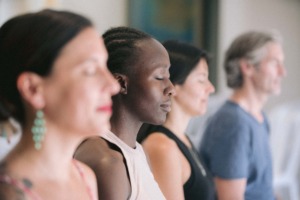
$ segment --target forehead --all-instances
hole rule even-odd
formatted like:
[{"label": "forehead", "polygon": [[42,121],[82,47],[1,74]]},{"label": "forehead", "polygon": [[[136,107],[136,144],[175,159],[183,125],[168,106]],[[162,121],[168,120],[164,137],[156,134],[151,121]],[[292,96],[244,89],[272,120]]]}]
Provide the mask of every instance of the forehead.
[{"label": "forehead", "polygon": [[56,60],[55,63],[62,63],[69,66],[73,66],[89,58],[92,58],[99,61],[107,58],[107,52],[104,45],[103,41],[99,36],[97,32],[94,28],[87,28],[83,30],[76,36],[64,46]]},{"label": "forehead", "polygon": [[193,76],[204,75],[208,75],[208,66],[207,61],[203,58],[201,58],[192,70],[189,75]]},{"label": "forehead", "polygon": [[77,52],[79,54],[87,54],[91,51],[105,51],[106,53],[105,47],[103,41],[100,37],[95,29],[91,27],[84,29],[80,32],[71,40],[63,47],[61,54],[66,54],[71,53],[73,54]]},{"label": "forehead", "polygon": [[137,51],[137,56],[135,64],[136,66],[136,70],[148,71],[152,71],[158,68],[162,68],[169,69],[170,65],[169,55],[168,54],[166,50],[161,43],[154,39],[150,38],[150,39],[141,40],[136,43]]},{"label": "forehead", "polygon": [[195,68],[195,70],[199,71],[200,72],[207,72],[208,70],[208,66],[207,61],[203,58],[201,58],[197,64]]},{"label": "forehead", "polygon": [[268,44],[266,47],[266,58],[270,58],[277,59],[281,61],[285,60],[284,59],[284,53],[282,47],[279,43],[273,43],[275,42]]}]

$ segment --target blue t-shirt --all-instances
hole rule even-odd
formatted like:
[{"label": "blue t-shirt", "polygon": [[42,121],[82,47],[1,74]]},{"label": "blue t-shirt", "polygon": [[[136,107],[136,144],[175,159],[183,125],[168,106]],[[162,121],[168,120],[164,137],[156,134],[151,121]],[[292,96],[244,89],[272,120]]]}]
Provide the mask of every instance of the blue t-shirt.
[{"label": "blue t-shirt", "polygon": [[272,185],[272,162],[269,144],[269,125],[264,115],[264,123],[258,122],[253,116],[248,113],[237,104],[231,101],[227,101],[216,113],[210,120],[204,134],[200,148],[200,153],[204,162],[213,175],[223,179],[236,179],[247,178],[247,183],[246,190],[244,195],[246,200],[274,200],[274,197]]}]

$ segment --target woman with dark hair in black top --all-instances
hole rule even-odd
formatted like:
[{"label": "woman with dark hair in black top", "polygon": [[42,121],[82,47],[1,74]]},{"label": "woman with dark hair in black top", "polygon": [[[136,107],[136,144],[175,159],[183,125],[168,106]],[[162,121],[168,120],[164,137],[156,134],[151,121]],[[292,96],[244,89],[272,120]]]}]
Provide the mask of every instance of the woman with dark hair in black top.
[{"label": "woman with dark hair in black top", "polygon": [[208,67],[207,63],[208,57],[205,51],[188,44],[176,41],[167,41],[162,43],[169,53],[171,65],[170,70],[170,78],[175,88],[175,94],[172,98],[171,112],[168,113],[166,122],[161,126],[157,126],[145,124],[140,130],[138,140],[141,142],[148,157],[154,176],[167,200],[184,200],[210,200],[215,198],[214,188],[212,179],[206,171],[199,158],[196,150],[185,133],[189,120],[194,116],[205,114],[208,97],[214,91],[214,87],[208,79]]}]

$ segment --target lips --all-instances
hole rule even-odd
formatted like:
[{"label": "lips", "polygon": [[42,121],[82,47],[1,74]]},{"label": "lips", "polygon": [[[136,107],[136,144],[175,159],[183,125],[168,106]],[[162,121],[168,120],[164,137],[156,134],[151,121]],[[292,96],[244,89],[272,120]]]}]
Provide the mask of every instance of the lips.
[{"label": "lips", "polygon": [[164,112],[170,112],[171,110],[171,101],[168,101],[164,103],[160,105],[160,106]]},{"label": "lips", "polygon": [[108,104],[97,108],[98,113],[99,112],[103,112],[111,114],[112,112],[112,105],[110,104]]}]

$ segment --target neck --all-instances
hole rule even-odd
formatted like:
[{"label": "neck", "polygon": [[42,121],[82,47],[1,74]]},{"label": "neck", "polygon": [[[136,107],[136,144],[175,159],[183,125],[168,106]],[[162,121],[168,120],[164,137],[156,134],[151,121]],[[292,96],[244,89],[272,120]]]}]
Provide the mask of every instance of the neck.
[{"label": "neck", "polygon": [[266,95],[262,95],[257,92],[254,90],[244,87],[235,90],[230,98],[230,100],[236,103],[260,122],[262,122],[263,118],[262,113],[263,106],[264,106],[267,100],[267,96]]},{"label": "neck", "polygon": [[113,112],[117,114],[113,114],[111,118],[111,131],[124,142],[129,146],[135,149],[136,143],[137,134],[142,124],[143,123],[128,112],[121,110],[121,109]]},{"label": "neck", "polygon": [[182,140],[186,140],[184,139],[186,138],[185,131],[191,118],[191,116],[185,113],[180,106],[177,105],[175,101],[173,102],[172,103],[172,111],[169,113],[168,114],[166,122],[165,121],[164,126],[173,132],[176,136]]},{"label": "neck", "polygon": [[52,127],[47,126],[47,131],[44,138],[41,149],[35,149],[30,128],[25,128],[23,131],[23,135],[19,143],[16,147],[12,152],[8,158],[12,160],[16,168],[23,168],[15,171],[26,171],[26,168],[31,171],[33,175],[40,176],[42,173],[44,177],[46,176],[50,179],[57,179],[59,180],[68,178],[70,167],[72,167],[72,159],[75,149],[79,143],[83,138],[77,136],[71,137],[72,133],[69,134],[65,132],[59,131]]}]

